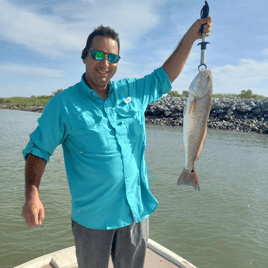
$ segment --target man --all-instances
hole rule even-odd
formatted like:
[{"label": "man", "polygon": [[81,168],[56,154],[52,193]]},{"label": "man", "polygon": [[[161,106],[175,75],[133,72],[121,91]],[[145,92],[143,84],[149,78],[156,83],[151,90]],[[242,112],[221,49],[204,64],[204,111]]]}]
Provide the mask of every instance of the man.
[{"label": "man", "polygon": [[25,195],[26,199],[22,213],[27,223],[31,227],[40,225],[44,219],[44,208],[39,196],[38,189],[46,164],[55,149],[61,143],[63,147],[65,164],[72,200],[72,225],[79,268],[107,268],[110,254],[115,268],[143,268],[145,253],[149,235],[148,228],[148,218],[158,205],[157,201],[149,190],[144,157],[146,144],[144,112],[148,104],[157,100],[171,89],[171,84],[181,72],[190,52],[193,43],[202,36],[199,30],[202,24],[206,24],[203,31],[208,36],[212,26],[212,18],[197,20],[187,32],[177,48],[161,68],[156,69],[153,73],[141,79],[124,79],[117,82],[110,82],[117,69],[119,58],[119,51],[120,47],[118,35],[111,28],[101,26],[89,35],[86,46],[82,53],[82,58],[86,67],[86,71],[80,82],[52,98],[47,105],[38,121],[39,125],[30,136],[30,140],[23,152],[26,162],[25,170],[26,186]]}]

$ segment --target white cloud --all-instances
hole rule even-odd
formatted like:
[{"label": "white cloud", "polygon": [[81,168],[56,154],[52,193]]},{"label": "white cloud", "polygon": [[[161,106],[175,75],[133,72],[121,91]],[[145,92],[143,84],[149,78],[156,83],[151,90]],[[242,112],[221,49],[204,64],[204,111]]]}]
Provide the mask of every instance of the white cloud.
[{"label": "white cloud", "polygon": [[[261,95],[268,96],[268,86],[263,86],[268,84],[268,60],[260,62],[250,59],[243,59],[236,65],[226,65],[222,67],[212,68],[213,78],[213,92],[225,94],[229,93],[240,94],[242,90],[247,90],[249,89],[253,91],[253,93]],[[194,78],[198,71],[194,72],[188,72],[190,69],[184,69],[180,76],[177,78],[173,84],[173,89],[181,93],[185,90],[188,90],[189,86],[191,82]]]},{"label": "white cloud", "polygon": [[115,1],[101,0],[97,1],[87,0],[74,1],[65,3],[59,2],[51,7],[52,12],[46,14],[43,10],[38,9],[38,6],[28,7],[14,4],[7,0],[0,0],[0,27],[1,25],[0,39],[25,46],[28,49],[50,56],[61,56],[70,51],[82,51],[89,33],[97,26],[101,24],[113,27],[119,34],[121,41],[124,45],[124,49],[129,49],[138,38],[159,21],[159,17],[155,11],[155,7],[162,3],[159,1],[146,1],[138,0],[134,2],[119,0]]},{"label": "white cloud", "polygon": [[228,93],[230,92],[239,93],[243,90],[251,89],[254,93],[261,94],[267,96],[267,91],[268,85],[266,88],[262,88],[265,83],[267,86],[266,80],[268,83],[268,72],[267,74],[268,66],[268,60],[260,62],[250,59],[242,59],[238,65],[228,65],[220,67],[213,69],[215,89],[219,92]]},{"label": "white cloud", "polygon": [[63,78],[65,74],[65,72],[64,71],[46,68],[39,67],[37,66],[33,66],[18,64],[4,64],[6,65],[1,65],[0,68],[2,74],[7,73],[11,73],[27,75],[34,76],[44,77],[53,78]]},{"label": "white cloud", "polygon": [[1,39],[13,43],[19,44],[24,46],[27,48],[49,56],[56,56],[63,55],[66,51],[75,50],[79,47],[83,46],[84,40],[74,32],[68,31],[68,24],[64,24],[64,21],[59,16],[47,15],[39,13],[21,6],[17,6],[5,0],[0,1],[1,6],[0,15],[0,22],[3,26],[0,35]]}]

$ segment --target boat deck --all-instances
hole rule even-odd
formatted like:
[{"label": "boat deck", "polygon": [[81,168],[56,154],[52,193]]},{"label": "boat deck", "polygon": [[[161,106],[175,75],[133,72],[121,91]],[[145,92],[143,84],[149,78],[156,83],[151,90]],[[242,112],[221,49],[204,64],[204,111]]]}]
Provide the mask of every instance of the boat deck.
[{"label": "boat deck", "polygon": [[[147,247],[146,256],[144,268],[177,268],[179,267],[166,259],[157,254],[153,251]],[[41,267],[42,268],[56,268],[54,265],[50,264],[46,265]],[[111,259],[110,259],[108,268],[112,268],[114,267],[112,263]],[[71,266],[73,267],[68,267],[71,268],[78,268],[78,266]]]},{"label": "boat deck", "polygon": [[[146,252],[145,263],[144,268],[196,268],[196,267],[178,255],[154,241],[149,239]],[[75,252],[75,247],[74,246],[64,249],[42,256],[28,262],[13,268],[78,268],[77,263]],[[113,264],[110,258],[109,268],[113,268]]]}]

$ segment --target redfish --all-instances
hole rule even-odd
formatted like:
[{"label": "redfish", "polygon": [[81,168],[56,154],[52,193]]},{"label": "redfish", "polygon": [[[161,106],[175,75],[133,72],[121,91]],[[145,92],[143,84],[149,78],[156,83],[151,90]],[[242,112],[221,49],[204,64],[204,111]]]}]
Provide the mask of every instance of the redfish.
[{"label": "redfish", "polygon": [[199,159],[204,146],[207,133],[207,123],[211,108],[212,102],[213,81],[212,73],[210,69],[202,69],[194,79],[190,85],[189,89],[189,93],[184,111],[183,126],[183,140],[182,144],[181,151],[185,153],[185,161],[184,168],[178,180],[177,185],[192,185],[195,189],[200,191],[199,181],[195,169],[195,161]]}]

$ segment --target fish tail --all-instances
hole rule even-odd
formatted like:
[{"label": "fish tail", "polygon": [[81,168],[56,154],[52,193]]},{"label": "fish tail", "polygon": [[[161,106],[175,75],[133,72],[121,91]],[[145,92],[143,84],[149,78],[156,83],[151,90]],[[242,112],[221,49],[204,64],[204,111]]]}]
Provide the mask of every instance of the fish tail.
[{"label": "fish tail", "polygon": [[196,173],[194,169],[192,171],[184,168],[178,180],[177,185],[189,185],[193,186],[196,190],[200,191],[199,181]]}]

